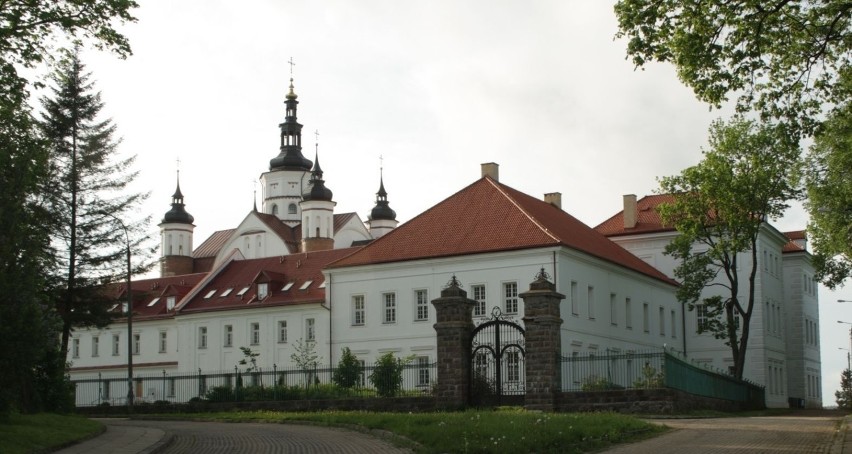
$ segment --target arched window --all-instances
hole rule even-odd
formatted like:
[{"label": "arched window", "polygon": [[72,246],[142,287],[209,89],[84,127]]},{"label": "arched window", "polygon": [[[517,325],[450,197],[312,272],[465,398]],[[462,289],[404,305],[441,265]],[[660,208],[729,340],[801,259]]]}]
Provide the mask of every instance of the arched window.
[{"label": "arched window", "polygon": [[271,210],[271,214],[276,215],[278,214],[278,209],[277,204],[273,204]]},{"label": "arched window", "polygon": [[288,214],[296,214],[297,212],[297,207],[295,203],[291,203],[288,208]]}]

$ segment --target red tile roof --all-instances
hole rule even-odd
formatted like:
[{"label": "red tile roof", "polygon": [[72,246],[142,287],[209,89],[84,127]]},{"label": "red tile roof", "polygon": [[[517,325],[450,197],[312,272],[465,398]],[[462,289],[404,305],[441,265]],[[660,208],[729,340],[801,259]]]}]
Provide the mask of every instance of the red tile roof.
[{"label": "red tile roof", "polygon": [[[325,289],[320,287],[324,281],[322,270],[330,263],[355,252],[359,248],[347,248],[296,254],[278,257],[244,260],[235,260],[228,263],[187,302],[180,308],[180,313],[191,313],[203,311],[236,309],[245,308],[250,305],[253,307],[321,303],[325,301]],[[283,280],[280,285],[270,286],[268,296],[261,301],[257,300],[257,286],[252,284],[260,273]],[[283,284],[294,283],[287,291],[282,291]],[[226,296],[221,296],[227,289],[232,289]],[[307,281],[311,281],[310,285],[302,289]],[[247,286],[245,293],[238,295]],[[204,298],[212,292],[212,296]]]},{"label": "red tile roof", "polygon": [[472,254],[553,246],[563,246],[578,250],[673,285],[676,283],[656,269],[560,209],[554,206],[495,181],[489,177],[484,177],[351,255],[331,264],[330,268]]},{"label": "red tile roof", "polygon": [[[156,318],[172,316],[173,311],[168,311],[166,307],[167,296],[175,296],[176,305],[185,296],[205,277],[206,273],[192,274],[131,281],[134,319]],[[117,283],[109,287],[108,294],[114,299],[110,311],[117,315],[121,315],[126,298],[125,285],[121,283]],[[150,304],[155,298],[159,298],[157,302],[152,305]]]},{"label": "red tile roof", "polygon": [[674,228],[662,225],[659,214],[657,211],[657,206],[663,203],[670,203],[674,202],[674,197],[670,194],[646,196],[637,201],[637,223],[634,228],[624,228],[624,211],[620,212],[598,225],[595,230],[608,237],[644,233],[662,232],[675,230]]},{"label": "red tile roof", "polygon": [[797,241],[803,244],[806,240],[806,231],[802,230],[797,231],[785,232],[784,231],[784,235],[790,240],[782,247],[782,253],[795,252],[805,252],[806,248],[799,244]]},{"label": "red tile roof", "polygon": [[211,236],[206,239],[203,243],[194,250],[192,255],[195,259],[207,257],[215,257],[221,249],[226,241],[230,238],[236,229],[228,229],[214,232]]}]

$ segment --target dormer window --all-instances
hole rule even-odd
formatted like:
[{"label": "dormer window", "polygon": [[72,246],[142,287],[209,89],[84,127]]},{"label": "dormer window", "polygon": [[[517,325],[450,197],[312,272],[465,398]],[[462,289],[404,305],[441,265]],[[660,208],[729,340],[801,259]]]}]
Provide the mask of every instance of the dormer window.
[{"label": "dormer window", "polygon": [[268,283],[258,283],[257,286],[257,298],[259,299],[263,299],[267,296],[268,292]]},{"label": "dormer window", "polygon": [[176,301],[176,297],[174,296],[171,296],[167,297],[166,306],[167,304],[167,310],[171,310],[174,308]]},{"label": "dormer window", "polygon": [[288,291],[294,284],[294,282],[289,282],[283,287],[281,291],[284,292]]}]

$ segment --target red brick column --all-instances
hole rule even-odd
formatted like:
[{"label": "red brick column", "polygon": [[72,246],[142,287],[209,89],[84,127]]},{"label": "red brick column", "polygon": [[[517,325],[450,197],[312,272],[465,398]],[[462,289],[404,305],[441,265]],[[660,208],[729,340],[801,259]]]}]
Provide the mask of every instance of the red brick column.
[{"label": "red brick column", "polygon": [[466,293],[460,286],[454,275],[449,284],[441,293],[441,297],[431,301],[435,308],[437,322],[434,326],[437,336],[437,367],[436,408],[448,410],[462,408],[467,405],[469,397],[469,386],[471,362],[470,355],[470,344],[471,334],[474,327],[472,321],[472,310],[476,301],[467,298]]},{"label": "red brick column", "polygon": [[560,302],[566,296],[555,291],[555,285],[548,280],[548,276],[542,269],[535,281],[531,283],[530,290],[519,295],[524,301],[525,353],[526,390],[525,399],[525,408],[530,409],[552,411],[555,405],[556,394],[561,390],[561,325],[563,321],[560,316]]}]

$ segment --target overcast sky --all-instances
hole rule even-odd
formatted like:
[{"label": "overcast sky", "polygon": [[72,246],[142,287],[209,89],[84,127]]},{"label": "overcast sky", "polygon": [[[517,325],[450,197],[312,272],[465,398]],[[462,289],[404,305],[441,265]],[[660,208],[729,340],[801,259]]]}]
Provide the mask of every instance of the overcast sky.
[{"label": "overcast sky", "polygon": [[[251,211],[256,181],[277,153],[292,56],[305,156],[314,159],[314,131],[319,130],[319,152],[327,187],[333,190],[337,213],[356,211],[364,221],[375,202],[381,155],[389,202],[402,223],[480,178],[479,163],[497,162],[501,182],[539,198],[546,192],[562,192],[564,209],[592,227],[621,210],[623,194],[649,195],[657,186],[656,177],[674,174],[700,160],[710,121],[722,114],[696,101],[691,91],[680,84],[671,65],[653,64],[638,72],[625,57],[625,43],[614,39],[616,24],[611,2],[597,0],[509,1],[241,1],[184,0],[177,2],[139,0],[138,23],[124,27],[135,54],[125,61],[105,53],[87,52],[84,58],[123,141],[120,152],[137,156],[138,188],[152,193],[142,212],[153,217],[151,232],[170,206],[178,157],[186,208],[195,218],[195,247],[215,231],[235,227]],[[849,288],[836,293],[820,292],[824,403],[831,406],[846,357],[837,347],[850,348],[848,326],[835,323],[839,319],[852,322],[852,316],[835,300],[852,298]],[[803,229],[808,219],[799,208],[775,224],[781,231]]]}]

